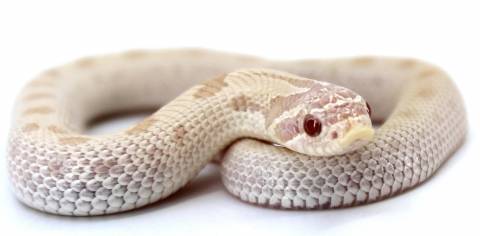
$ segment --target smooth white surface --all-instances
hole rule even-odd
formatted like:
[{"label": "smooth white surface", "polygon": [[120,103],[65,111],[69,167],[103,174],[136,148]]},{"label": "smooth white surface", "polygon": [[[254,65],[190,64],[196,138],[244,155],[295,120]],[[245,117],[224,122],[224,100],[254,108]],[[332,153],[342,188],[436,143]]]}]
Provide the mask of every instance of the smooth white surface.
[{"label": "smooth white surface", "polygon": [[[365,54],[407,56],[421,58],[439,65],[451,74],[463,93],[468,109],[471,130],[464,146],[440,170],[434,177],[418,188],[388,200],[365,206],[339,210],[319,211],[286,211],[266,209],[244,203],[229,195],[221,184],[217,166],[210,166],[189,186],[165,201],[133,212],[104,217],[86,218],[56,217],[32,210],[17,202],[9,189],[5,161],[0,161],[0,235],[7,235],[220,235],[454,235],[479,235],[480,160],[479,155],[480,87],[477,82],[480,78],[480,54],[479,7],[474,2],[452,1],[398,1],[394,3],[383,1],[314,1],[310,2],[294,1],[287,3],[259,1],[215,2],[207,0],[169,3],[133,1],[127,4],[120,1],[44,1],[0,1],[0,106],[2,110],[0,118],[0,148],[3,157],[14,97],[26,81],[40,71],[85,55],[112,52],[133,48],[156,48],[196,46],[254,54],[274,58],[332,57]],[[121,122],[114,122],[99,128],[98,132],[114,131],[135,117]]]}]

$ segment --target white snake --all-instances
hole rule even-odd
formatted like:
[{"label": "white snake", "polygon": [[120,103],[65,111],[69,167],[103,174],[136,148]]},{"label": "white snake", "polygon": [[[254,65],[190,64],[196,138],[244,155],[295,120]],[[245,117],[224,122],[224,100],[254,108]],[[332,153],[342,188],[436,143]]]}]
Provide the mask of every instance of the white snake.
[{"label": "white snake", "polygon": [[[8,156],[9,171],[16,195],[25,204],[42,211],[65,215],[101,215],[131,210],[168,197],[189,182],[209,162],[221,153],[222,180],[229,192],[245,201],[270,207],[289,208],[335,208],[362,204],[390,197],[419,184],[431,176],[461,144],[468,129],[461,95],[446,74],[434,66],[411,59],[369,57],[333,60],[274,61],[248,56],[201,50],[132,51],[121,54],[87,58],[47,71],[28,84],[20,94],[14,113],[14,123],[10,132]],[[158,107],[162,109],[133,127],[113,135],[89,136],[82,134],[89,120],[104,114],[128,110]],[[373,107],[372,120],[381,123],[374,133],[366,101]],[[327,82],[345,86],[351,90]]]}]

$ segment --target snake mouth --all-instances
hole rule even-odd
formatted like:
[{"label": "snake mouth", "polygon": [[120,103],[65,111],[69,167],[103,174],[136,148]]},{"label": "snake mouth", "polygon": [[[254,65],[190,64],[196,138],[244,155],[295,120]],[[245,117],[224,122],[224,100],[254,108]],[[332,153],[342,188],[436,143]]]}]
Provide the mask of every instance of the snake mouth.
[{"label": "snake mouth", "polygon": [[374,135],[374,130],[372,127],[363,125],[357,125],[359,126],[355,126],[348,131],[342,139],[338,140],[339,146],[343,149],[347,149],[354,143],[358,141],[367,141],[367,142],[372,140]]}]

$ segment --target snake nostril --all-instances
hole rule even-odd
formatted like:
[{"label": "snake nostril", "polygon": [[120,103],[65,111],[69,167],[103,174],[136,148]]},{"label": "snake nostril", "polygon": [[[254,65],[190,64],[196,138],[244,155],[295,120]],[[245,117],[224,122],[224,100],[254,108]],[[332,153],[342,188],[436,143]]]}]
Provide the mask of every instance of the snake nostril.
[{"label": "snake nostril", "polygon": [[366,102],[367,110],[369,116],[371,117],[372,111],[372,110],[368,102]]}]

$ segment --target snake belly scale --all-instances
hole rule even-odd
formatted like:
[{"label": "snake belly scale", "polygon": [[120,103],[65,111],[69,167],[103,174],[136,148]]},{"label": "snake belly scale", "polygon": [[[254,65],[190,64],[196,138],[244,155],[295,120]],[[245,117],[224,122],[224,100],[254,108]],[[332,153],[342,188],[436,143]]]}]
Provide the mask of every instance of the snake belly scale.
[{"label": "snake belly scale", "polygon": [[[54,214],[83,216],[109,214],[135,209],[168,197],[187,184],[206,165],[220,153],[225,153],[220,161],[222,180],[229,192],[247,202],[278,208],[321,209],[352,206],[384,199],[416,186],[432,175],[462,143],[468,128],[462,97],[448,75],[436,67],[413,59],[369,57],[323,60],[274,61],[250,56],[195,49],[174,49],[154,51],[133,51],[117,54],[86,58],[44,72],[25,86],[17,100],[8,146],[8,162],[10,177],[16,196],[24,203],[36,209]],[[89,120],[104,114],[126,110],[158,107],[162,108],[131,128],[109,135],[90,136],[83,133]],[[298,124],[297,116],[305,117],[305,111],[315,113],[319,120],[302,120],[304,126]],[[370,119],[381,124],[371,133]],[[315,139],[306,135],[311,127],[316,128],[311,134],[318,135]],[[370,118],[366,100],[374,110]],[[275,146],[263,141],[279,143],[288,148]],[[335,95],[324,97],[333,90]],[[312,148],[313,143],[322,148]]]}]

